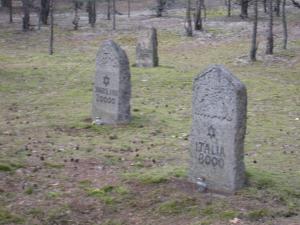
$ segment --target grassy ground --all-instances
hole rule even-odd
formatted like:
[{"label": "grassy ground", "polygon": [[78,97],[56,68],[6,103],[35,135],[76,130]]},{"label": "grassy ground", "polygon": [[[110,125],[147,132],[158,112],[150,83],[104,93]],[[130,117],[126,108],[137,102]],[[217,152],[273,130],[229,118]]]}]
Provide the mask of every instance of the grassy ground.
[{"label": "grassy ground", "polygon": [[[159,32],[159,51],[161,66],[157,68],[143,69],[132,67],[132,123],[125,126],[92,126],[90,121],[92,89],[96,52],[102,40],[113,37],[127,52],[132,64],[134,64],[136,38],[139,32],[131,28],[142,19],[137,16],[118,25],[123,28],[111,33],[109,23],[102,20],[94,31],[84,26],[77,32],[63,28],[65,24],[56,27],[55,55],[47,56],[47,29],[25,33],[19,31],[20,24],[6,25],[2,17],[0,25],[0,128],[0,224],[115,224],[178,224],[182,225],[229,224],[229,220],[237,217],[241,219],[243,224],[299,224],[300,196],[300,141],[299,137],[300,99],[300,38],[292,32],[289,50],[284,51],[277,47],[274,56],[266,57],[259,51],[259,61],[251,64],[247,60],[251,22],[243,22],[242,27],[236,18],[224,22],[232,26],[217,26],[223,17],[210,12],[205,34],[197,33],[193,39],[182,36],[182,25],[177,23],[178,18],[147,19],[143,17],[143,24],[157,24]],[[248,126],[245,147],[248,185],[235,195],[226,197],[200,193],[186,179],[189,144],[188,138],[191,122],[191,101],[193,77],[211,64],[223,64],[245,83],[248,89]],[[299,15],[293,13],[290,17],[290,23],[295,33],[299,25]],[[163,27],[166,23],[169,28]]]}]

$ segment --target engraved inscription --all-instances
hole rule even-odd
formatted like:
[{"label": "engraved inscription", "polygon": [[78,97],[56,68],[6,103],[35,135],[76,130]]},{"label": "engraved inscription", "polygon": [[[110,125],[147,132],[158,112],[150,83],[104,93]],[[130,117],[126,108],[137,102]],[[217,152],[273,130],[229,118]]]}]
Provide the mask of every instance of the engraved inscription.
[{"label": "engraved inscription", "polygon": [[220,146],[216,144],[211,144],[199,141],[200,142],[196,142],[196,152],[197,156],[196,156],[200,164],[210,166],[210,165],[214,167],[224,168],[225,163],[224,158],[225,160],[225,151],[223,146]]},{"label": "engraved inscription", "polygon": [[95,87],[96,99],[97,102],[99,103],[103,103],[115,105],[116,104],[118,95],[119,95],[118,90],[116,90],[100,87]]},{"label": "engraved inscription", "polygon": [[219,168],[224,168],[225,162],[225,152],[224,147],[219,144],[216,135],[216,130],[212,125],[210,126],[209,126],[207,130],[207,134],[208,138],[204,141],[199,141],[195,143],[196,147],[195,149],[196,151],[196,157],[200,164],[202,165],[211,166]]}]

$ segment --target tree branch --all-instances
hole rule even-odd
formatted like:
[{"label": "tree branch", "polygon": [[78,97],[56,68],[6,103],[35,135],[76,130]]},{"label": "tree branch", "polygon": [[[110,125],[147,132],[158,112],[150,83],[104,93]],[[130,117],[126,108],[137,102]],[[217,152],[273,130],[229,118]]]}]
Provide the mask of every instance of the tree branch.
[{"label": "tree branch", "polygon": [[300,3],[295,0],[292,0],[293,5],[298,8],[300,8]]}]

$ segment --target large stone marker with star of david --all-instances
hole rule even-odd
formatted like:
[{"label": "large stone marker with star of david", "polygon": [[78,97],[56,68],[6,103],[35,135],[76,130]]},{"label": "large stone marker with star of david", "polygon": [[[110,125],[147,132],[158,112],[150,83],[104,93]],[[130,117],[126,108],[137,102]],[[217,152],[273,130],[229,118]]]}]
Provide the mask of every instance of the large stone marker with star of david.
[{"label": "large stone marker with star of david", "polygon": [[92,112],[92,120],[98,124],[120,124],[127,123],[131,120],[130,109],[131,87],[131,77],[128,58],[124,50],[113,41],[110,40],[103,43],[98,52],[96,60],[96,74],[94,82],[94,88]]},{"label": "large stone marker with star of david", "polygon": [[190,156],[191,154],[189,176],[192,182],[203,184],[209,190],[221,193],[233,193],[244,185],[245,181],[244,150],[244,139],[246,128],[247,94],[245,85],[241,82],[227,70],[222,66],[216,65],[211,67],[195,78],[193,87],[192,114],[191,147]]}]

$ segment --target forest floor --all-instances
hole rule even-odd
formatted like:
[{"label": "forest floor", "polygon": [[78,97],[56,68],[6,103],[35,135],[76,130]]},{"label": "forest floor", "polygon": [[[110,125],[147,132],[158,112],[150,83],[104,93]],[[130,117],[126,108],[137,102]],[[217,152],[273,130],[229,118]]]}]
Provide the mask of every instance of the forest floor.
[{"label": "forest floor", "polygon": [[[135,224],[188,225],[256,224],[299,225],[300,217],[300,24],[300,13],[292,10],[289,15],[289,50],[281,50],[282,37],[280,19],[275,19],[275,55],[264,56],[266,18],[261,18],[260,27],[258,61],[254,63],[249,62],[248,57],[252,24],[250,19],[243,21],[237,16],[227,19],[225,9],[208,10],[204,32],[196,32],[193,38],[184,37],[184,10],[170,10],[167,16],[156,18],[151,15],[151,11],[133,12],[131,19],[124,15],[118,16],[117,31],[111,31],[111,22],[100,18],[94,30],[87,25],[87,16],[82,12],[79,31],[72,31],[72,13],[56,14],[55,39],[55,55],[48,56],[48,27],[24,33],[20,29],[20,17],[12,24],[6,24],[7,16],[0,15],[0,211],[0,224],[87,225],[131,225]],[[245,144],[245,159],[248,181],[247,186],[232,196],[222,196],[209,193],[200,193],[187,179],[189,148],[188,136],[191,125],[191,103],[193,78],[211,64],[223,64],[248,86],[248,120]],[[132,65],[135,61],[135,47],[138,34],[154,25],[158,30],[160,68],[137,68],[132,66],[132,108],[133,120],[129,125],[117,126],[93,126],[91,119],[91,103],[96,54],[102,40],[113,39],[125,49]]]}]

